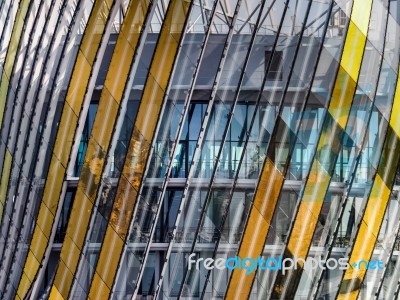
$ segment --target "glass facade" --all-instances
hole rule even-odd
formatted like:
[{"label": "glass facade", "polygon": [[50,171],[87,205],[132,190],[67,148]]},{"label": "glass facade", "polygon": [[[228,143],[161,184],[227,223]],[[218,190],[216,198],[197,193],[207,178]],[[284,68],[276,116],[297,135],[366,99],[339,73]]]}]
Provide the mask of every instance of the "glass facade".
[{"label": "glass facade", "polygon": [[[0,2],[0,172],[0,299],[363,299],[375,295],[376,299],[399,299],[400,251],[400,91],[399,68],[400,46],[400,1],[396,0],[225,0],[41,0],[4,1]],[[347,267],[329,266],[345,260]],[[322,261],[315,269],[311,261]]]}]

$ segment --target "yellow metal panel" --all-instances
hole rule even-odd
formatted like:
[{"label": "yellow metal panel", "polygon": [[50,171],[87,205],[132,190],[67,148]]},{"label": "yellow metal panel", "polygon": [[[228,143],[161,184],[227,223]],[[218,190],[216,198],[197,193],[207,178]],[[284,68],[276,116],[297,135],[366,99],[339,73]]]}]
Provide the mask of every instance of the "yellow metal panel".
[{"label": "yellow metal panel", "polygon": [[[309,243],[312,239],[316,225],[318,221],[318,217],[323,203],[321,200],[317,202],[301,202],[299,207],[298,212],[299,217],[296,218],[288,245],[288,249],[293,257],[303,258],[307,255],[309,247]],[[306,243],[302,244],[302,239],[304,239]]]},{"label": "yellow metal panel", "polygon": [[48,222],[52,222],[54,218],[54,216],[49,210],[46,206],[42,206],[40,209],[37,221],[37,226],[38,226],[43,230],[41,230],[44,235],[45,235],[46,239],[49,239],[51,234],[51,229],[50,227],[46,225],[50,223]]},{"label": "yellow metal panel", "polygon": [[[354,23],[352,17],[349,25],[345,42],[343,50],[340,64],[343,68],[350,76],[354,81],[357,81],[360,69],[363,56],[366,39],[366,35],[361,32]],[[367,19],[367,22],[369,22],[369,17],[371,9],[371,6],[366,6],[363,11],[363,13]],[[356,3],[361,1],[355,1]]]},{"label": "yellow metal panel", "polygon": [[[96,114],[95,120],[93,124],[92,133],[91,132],[92,137],[102,149],[107,150],[114,127],[115,120],[118,112],[119,104],[113,98],[105,87],[102,92],[101,98]],[[102,155],[101,153],[99,157],[104,156],[104,150]],[[114,81],[119,81],[118,79]]]},{"label": "yellow metal panel", "polygon": [[[71,238],[70,236],[66,235],[64,239],[63,244],[62,250],[60,255],[60,259],[68,270],[72,277],[72,275],[71,270],[75,269],[77,267],[80,254],[80,250],[75,243]],[[58,278],[57,275],[55,281],[60,283],[60,278],[63,278],[62,271],[66,271],[61,268],[60,272],[57,272]],[[62,283],[61,285],[56,286],[60,289],[64,290]],[[64,297],[67,297],[67,293],[66,296]]]},{"label": "yellow metal panel", "polygon": [[145,101],[144,105],[140,105],[135,125],[140,132],[143,137],[146,141],[151,141],[156,125],[158,119],[158,115],[161,109],[161,104],[163,99],[164,91],[160,88],[158,84],[150,74],[146,86],[150,88],[145,89],[142,100],[142,102]]},{"label": "yellow metal panel", "polygon": [[34,280],[34,274],[32,274],[31,270],[33,270],[39,268],[39,263],[31,251],[29,253],[28,259],[25,265],[24,272],[26,281],[29,281],[25,283],[27,284],[30,283]]},{"label": "yellow metal panel", "polygon": [[[242,241],[239,252],[238,257],[242,258],[246,257],[255,258],[261,253],[264,246],[265,240],[262,238],[268,235],[269,225],[264,218],[256,209],[252,209],[249,218]],[[252,287],[253,280],[255,276],[254,272],[250,274],[246,274],[246,270],[234,269],[230,280],[225,299],[247,299]]]},{"label": "yellow metal panel", "polygon": [[[38,258],[43,256],[45,252],[47,244],[48,244],[48,240],[44,234],[38,226],[35,229],[34,235],[32,240],[31,243],[30,251],[31,251],[35,259],[38,260]],[[33,277],[28,277],[33,280]]]},{"label": "yellow metal panel", "polygon": [[[67,103],[69,104],[76,116],[79,116],[82,104],[83,104],[83,99],[86,92],[86,88],[89,81],[90,76],[91,68],[93,61],[88,61],[86,57],[83,54],[81,50],[78,53],[77,59],[71,79],[71,84],[68,90],[66,98]],[[97,53],[95,51],[94,55]]]},{"label": "yellow metal panel", "polygon": [[108,299],[110,293],[110,289],[105,283],[99,276],[97,273],[95,273],[93,278],[92,285],[94,288],[90,290],[90,293],[88,298],[92,300],[101,299]]},{"label": "yellow metal panel", "polygon": [[115,272],[110,272],[110,270],[116,270],[118,266],[119,259],[119,255],[114,255],[117,254],[122,253],[124,242],[110,226],[108,226],[105,237],[104,241],[104,245],[112,245],[112,251],[110,251],[110,248],[104,248],[105,251],[101,251],[97,265],[96,272],[109,288],[112,286],[115,275]]},{"label": "yellow metal panel", "polygon": [[[65,172],[65,168],[57,158],[53,154],[48,173],[48,178],[46,183],[42,201],[44,204],[50,211],[52,215],[56,214],[57,207],[62,185]],[[51,231],[51,226],[46,226],[42,228],[50,227],[47,229]],[[46,224],[51,224],[50,222]]]},{"label": "yellow metal panel", "polygon": [[352,12],[351,14],[351,18],[352,22],[354,22],[358,28],[365,36],[367,35],[370,16],[372,3],[372,0],[355,0],[353,4]]},{"label": "yellow metal panel", "polygon": [[[93,205],[88,198],[84,195],[78,186],[76,197],[76,206],[74,201],[74,204],[72,208],[68,224],[66,235],[70,237],[75,245],[81,250],[83,245],[86,232],[86,228],[88,227],[91,213]],[[65,260],[70,260],[63,255],[69,256],[74,254],[66,249],[69,249],[69,244],[64,242],[61,254],[61,258]],[[68,230],[70,228],[76,228],[76,230]],[[72,266],[69,266],[71,269],[72,271]]]},{"label": "yellow metal panel", "polygon": [[[398,137],[400,137],[400,76],[399,76],[397,81],[395,93],[394,97],[394,101],[391,114],[390,121],[389,125],[391,126]],[[398,72],[400,72],[400,68],[399,67]]]},{"label": "yellow metal panel", "polygon": [[99,48],[102,35],[105,29],[107,19],[109,15],[111,6],[115,0],[104,0],[102,1],[97,1],[93,7],[90,18],[90,20],[87,24],[85,30],[85,39],[83,40],[80,48],[84,57],[93,64],[95,57],[97,51],[93,51],[93,49],[97,49]]},{"label": "yellow metal panel", "polygon": [[262,215],[266,221],[270,224],[273,215],[273,211],[276,204],[275,199],[277,200],[279,196],[281,187],[283,183],[284,177],[277,169],[270,159],[267,157],[267,161],[260,178],[259,187],[257,191],[255,196],[253,205]]},{"label": "yellow metal panel", "polygon": [[[70,150],[72,146],[75,132],[78,120],[77,115],[73,111],[70,106],[66,103],[64,107],[56,139],[55,144],[53,151],[54,155],[61,163],[65,168],[67,167]],[[62,177],[57,179],[62,180]]]},{"label": "yellow metal panel", "polygon": [[53,285],[51,291],[49,299],[68,299],[68,298],[69,289],[65,288],[71,286],[71,285],[73,281],[73,276],[66,266],[62,260],[60,260],[59,263],[56,275],[55,280],[56,281],[60,283],[60,285],[58,286]]},{"label": "yellow metal panel", "polygon": [[8,92],[9,80],[7,77],[7,75],[3,72],[1,79],[0,88],[0,124],[1,124],[5,109],[5,106]]},{"label": "yellow metal panel", "polygon": [[325,194],[329,186],[330,176],[325,170],[319,163],[316,159],[313,164],[308,178],[306,184],[302,201],[307,202],[324,202]]},{"label": "yellow metal panel", "polygon": [[356,78],[355,80],[351,77],[349,75],[343,67],[339,65],[339,68],[334,88],[332,94],[331,100],[328,111],[334,120],[343,128],[345,128],[348,119],[351,106],[354,94],[356,90]]},{"label": "yellow metal panel", "polygon": [[21,294],[25,292],[22,291],[28,290],[31,284],[27,277],[23,272],[22,274],[19,286],[17,291],[17,295],[20,299],[21,298]]},{"label": "yellow metal panel", "polygon": [[385,212],[386,206],[390,196],[390,190],[384,183],[381,177],[377,173],[368,203],[354,244],[351,256],[349,260],[350,267],[346,271],[342,282],[341,283],[338,299],[357,299],[361,284],[366,272],[365,266],[363,264],[360,269],[353,268],[350,264],[364,260],[369,261],[375,245],[376,240]]},{"label": "yellow metal panel", "polygon": [[12,156],[10,152],[6,149],[4,162],[3,163],[3,175],[0,181],[0,223],[3,213],[3,208],[6,201],[8,183],[11,170],[12,160]]},{"label": "yellow metal panel", "polygon": [[[260,255],[263,250],[265,241],[272,219],[279,196],[280,191],[284,181],[284,177],[277,169],[272,161],[267,156],[260,178],[254,199],[254,203],[251,209],[248,221],[239,250],[238,256],[241,258],[249,257],[254,258]],[[247,274],[245,270],[234,269],[229,284],[226,296],[226,299],[240,299],[247,298],[250,293],[255,273]]]},{"label": "yellow metal panel", "polygon": [[53,286],[51,290],[50,297],[49,295],[49,300],[64,300],[64,299],[60,293],[57,289],[57,288]]},{"label": "yellow metal panel", "polygon": [[123,175],[120,179],[119,186],[120,187],[117,192],[114,204],[114,208],[111,214],[109,222],[112,228],[124,239],[128,230],[130,218],[136,203],[137,191],[129,182]]}]

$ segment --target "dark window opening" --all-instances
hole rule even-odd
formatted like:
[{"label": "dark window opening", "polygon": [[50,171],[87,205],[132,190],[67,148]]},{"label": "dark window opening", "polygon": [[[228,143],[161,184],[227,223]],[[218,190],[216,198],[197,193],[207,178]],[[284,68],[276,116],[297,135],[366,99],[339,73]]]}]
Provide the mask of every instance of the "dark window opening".
[{"label": "dark window opening", "polygon": [[[281,51],[265,51],[265,69],[267,73],[266,78],[267,76],[267,80],[278,81],[276,80],[281,81],[282,79],[282,62],[283,52]],[[268,66],[270,59],[272,60],[271,61],[268,69]]]}]

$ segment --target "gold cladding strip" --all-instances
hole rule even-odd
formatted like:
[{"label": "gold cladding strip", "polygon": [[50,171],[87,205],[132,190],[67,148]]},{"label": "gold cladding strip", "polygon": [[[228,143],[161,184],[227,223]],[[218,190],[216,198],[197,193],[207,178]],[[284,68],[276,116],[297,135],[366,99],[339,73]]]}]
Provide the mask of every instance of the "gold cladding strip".
[{"label": "gold cladding strip", "polygon": [[[241,258],[248,257],[255,258],[262,254],[265,240],[268,234],[269,229],[284,179],[284,174],[286,173],[287,163],[282,173],[278,171],[271,158],[267,157],[267,161],[264,165],[254,199],[254,203],[251,209],[249,219],[243,236],[238,255]],[[350,22],[349,27],[344,46],[339,72],[335,84],[329,109],[329,111],[338,124],[346,124],[356,84],[350,84],[357,80],[365,44],[367,38],[362,33],[365,28],[360,31],[354,23]],[[246,270],[234,269],[229,284],[226,295],[226,299],[238,299],[247,298],[250,294],[255,273],[246,274]],[[317,195],[322,190],[327,189],[330,177],[319,164],[318,162],[314,162],[312,166],[310,177],[307,183],[308,189],[312,189],[309,194],[306,187],[305,196],[310,195]],[[322,202],[311,202],[307,201],[299,211],[309,212],[305,214],[298,214],[298,217],[305,215],[310,222],[306,225],[312,225],[312,215],[308,209],[320,210],[322,206]],[[327,144],[332,145],[332,139],[328,137],[321,139],[318,148]],[[364,10],[364,16],[369,20],[370,10]],[[279,161],[287,161],[288,157],[285,159],[280,158]],[[310,234],[309,238],[311,243],[312,234]],[[303,230],[309,228],[303,225]],[[355,0],[355,2],[361,2],[361,0]],[[371,4],[372,0],[367,0]],[[284,151],[280,151],[282,156]],[[368,28],[368,21],[366,24]]]},{"label": "gold cladding strip", "polygon": [[[9,180],[10,171],[9,172],[5,172],[5,175],[1,177],[0,182],[0,222],[2,221],[1,220],[5,203],[7,191],[8,182]],[[12,156],[8,149],[6,149],[5,158],[3,164],[3,170],[7,170],[11,170],[12,162]]]},{"label": "gold cladding strip", "polygon": [[[263,250],[265,239],[268,233],[269,228],[273,215],[279,194],[284,181],[284,176],[276,167],[273,161],[267,156],[259,181],[257,190],[255,191],[254,201],[239,249],[238,257],[242,258],[247,257],[258,257]],[[233,271],[228,287],[226,295],[226,299],[247,299],[250,294],[253,280],[255,275],[254,272],[246,275],[246,271],[240,270],[236,268]]]},{"label": "gold cladding strip", "polygon": [[365,264],[361,264],[360,269],[352,267],[352,264],[364,260],[368,262],[372,256],[374,248],[390,197],[391,192],[391,188],[393,184],[397,166],[398,166],[400,153],[400,76],[398,76],[393,106],[389,123],[389,127],[387,132],[380,162],[378,168],[378,174],[376,174],[370,195],[368,199],[364,215],[355,239],[349,260],[350,267],[346,270],[340,286],[338,299],[357,299],[363,280],[367,271]]},{"label": "gold cladding strip", "polygon": [[103,1],[97,0],[94,5],[87,24],[74,67],[62,113],[61,120],[59,125],[52,156],[37,220],[34,230],[32,239],[17,293],[17,297],[24,299],[29,289],[35,278],[44,256],[51,232],[53,226],[54,218],[57,208],[67,165],[78,121],[78,117],[82,106],[95,56],[99,48],[99,44],[106,25],[103,18],[108,16],[113,1],[109,0]]},{"label": "gold cladding strip", "polygon": [[60,266],[57,270],[55,280],[51,291],[50,298],[67,299],[71,289],[82,250],[86,233],[84,229],[88,227],[95,200],[96,195],[101,179],[101,174],[104,166],[105,158],[112,137],[112,133],[117,117],[123,94],[141,32],[149,6],[150,0],[132,0],[129,5],[119,34],[106,77],[104,87],[101,94],[98,107],[86,153],[81,175],[78,184],[77,192],[74,199],[66,234],[60,257]]},{"label": "gold cladding strip", "polygon": [[21,38],[24,23],[28,10],[30,0],[22,0],[18,8],[15,21],[12,32],[7,52],[3,69],[1,77],[0,88],[0,127],[1,127],[4,115],[10,80],[16,57]]},{"label": "gold cladding strip", "polygon": [[[111,215],[106,231],[105,237],[94,276],[89,293],[89,299],[105,299],[109,297],[122,253],[129,226],[130,221],[137,198],[137,191],[142,181],[145,165],[151,149],[150,147],[155,131],[166,90],[179,46],[179,41],[183,33],[191,2],[184,0],[172,0],[167,12],[154,55],[136,119],[135,124],[121,178],[117,190],[116,196]],[[109,251],[112,247],[113,251]]]}]

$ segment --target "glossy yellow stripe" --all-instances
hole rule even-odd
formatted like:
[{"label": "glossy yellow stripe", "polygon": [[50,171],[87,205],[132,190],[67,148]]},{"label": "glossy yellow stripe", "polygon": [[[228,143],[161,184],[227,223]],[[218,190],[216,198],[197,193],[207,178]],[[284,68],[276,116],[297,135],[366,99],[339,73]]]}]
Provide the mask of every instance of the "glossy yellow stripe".
[{"label": "glossy yellow stripe", "polygon": [[112,2],[111,0],[105,1],[96,1],[89,19],[76,60],[66,98],[57,134],[43,195],[38,217],[35,227],[32,240],[17,293],[17,297],[24,298],[31,284],[35,278],[46,249],[53,225],[54,219],[58,204],[65,172],[67,166],[80,111],[82,106],[94,59],[100,45],[95,42],[99,35],[99,32],[104,32],[106,23],[105,25],[103,18],[108,15]]},{"label": "glossy yellow stripe", "polygon": [[[399,123],[400,115],[400,100],[399,102],[400,96],[400,76],[398,76],[398,79],[396,85],[396,89],[394,97],[394,101],[393,105],[390,119],[389,124],[396,134],[398,136],[400,136],[400,121]],[[399,71],[400,73],[400,68]]]},{"label": "glossy yellow stripe", "polygon": [[76,271],[83,246],[86,233],[94,203],[104,165],[106,152],[109,146],[118,112],[134,55],[135,50],[149,5],[149,0],[133,1],[129,6],[119,34],[107,74],[103,90],[101,94],[97,111],[86,153],[83,167],[72,209],[65,238],[60,257],[60,266],[57,270],[55,280],[51,292],[51,297],[57,298],[61,294],[65,299],[69,294]]},{"label": "glossy yellow stripe", "polygon": [[172,0],[163,24],[144,90],[129,147],[121,178],[117,190],[116,196],[99,259],[89,293],[89,299],[108,299],[118,267],[119,260],[123,250],[124,243],[128,230],[129,224],[137,198],[137,190],[143,178],[144,167],[150,152],[150,145],[153,138],[168,82],[179,46],[179,41],[184,30],[184,26],[189,10],[189,1],[183,0]]},{"label": "glossy yellow stripe", "polygon": [[[268,156],[267,158],[260,177],[258,186],[254,198],[254,203],[251,209],[250,215],[244,233],[238,255],[240,258],[249,257],[253,258],[259,256],[263,251],[265,241],[273,215],[279,194],[284,181],[284,175],[279,172]],[[226,299],[246,299],[250,293],[255,273],[247,274],[245,270],[234,269],[231,278],[226,295]]]},{"label": "glossy yellow stripe", "polygon": [[15,61],[20,41],[24,23],[27,13],[30,1],[31,0],[22,0],[18,8],[15,21],[6,56],[4,64],[4,68],[1,76],[0,89],[0,127],[2,124],[9,87],[9,82]]},{"label": "glossy yellow stripe", "polygon": [[[4,207],[6,199],[7,189],[9,179],[10,171],[9,171],[1,177],[0,182],[0,223],[1,221]],[[3,170],[11,170],[12,160],[12,156],[10,152],[6,148],[5,158],[3,164]]]},{"label": "glossy yellow stripe", "polygon": [[[385,211],[386,206],[390,196],[390,190],[384,183],[378,173],[374,182],[366,209],[356,238],[351,256],[349,260],[349,264],[363,260],[369,261],[371,255],[373,251],[377,236]],[[359,270],[351,266],[345,273],[340,289],[340,293],[338,299],[357,299],[357,298],[361,284],[366,272],[365,266],[363,264],[360,270]]]},{"label": "glossy yellow stripe", "polygon": [[365,37],[366,36],[368,31],[369,21],[372,4],[372,0],[354,0],[351,15],[351,21],[355,23],[355,24],[362,33]]},{"label": "glossy yellow stripe", "polygon": [[362,260],[369,261],[372,255],[376,241],[385,213],[390,198],[391,190],[400,157],[400,138],[398,130],[400,127],[400,117],[399,113],[400,101],[400,93],[399,76],[398,78],[393,106],[391,114],[388,132],[387,132],[378,169],[366,207],[364,215],[357,234],[349,260],[350,268],[346,270],[340,287],[338,299],[357,299],[362,283],[366,273],[365,265],[363,264],[360,269],[350,266]]}]

